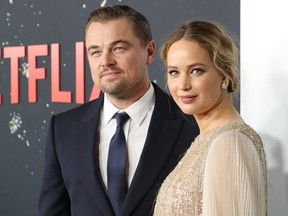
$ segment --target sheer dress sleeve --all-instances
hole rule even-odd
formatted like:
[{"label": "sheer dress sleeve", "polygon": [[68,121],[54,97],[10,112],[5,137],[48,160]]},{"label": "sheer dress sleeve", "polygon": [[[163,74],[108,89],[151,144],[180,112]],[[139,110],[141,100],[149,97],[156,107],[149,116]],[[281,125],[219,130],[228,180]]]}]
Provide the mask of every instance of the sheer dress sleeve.
[{"label": "sheer dress sleeve", "polygon": [[217,136],[213,142],[208,153],[204,171],[203,188],[203,197],[202,216],[264,216],[266,211],[265,202],[265,181],[263,176],[262,163],[253,142],[245,135],[237,131],[228,131]]}]

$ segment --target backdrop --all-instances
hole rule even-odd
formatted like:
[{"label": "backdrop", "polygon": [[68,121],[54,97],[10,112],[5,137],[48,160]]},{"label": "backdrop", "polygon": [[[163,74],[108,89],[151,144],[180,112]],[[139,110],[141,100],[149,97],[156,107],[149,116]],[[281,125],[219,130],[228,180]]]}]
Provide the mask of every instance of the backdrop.
[{"label": "backdrop", "polygon": [[268,163],[268,169],[269,211],[271,216],[282,216],[287,215],[288,209],[288,110],[288,103],[287,99],[288,93],[288,63],[287,59],[288,41],[287,42],[288,34],[287,22],[288,18],[287,9],[287,1],[283,0],[274,0],[273,2],[257,0],[241,0],[241,99],[241,114],[249,124],[255,128],[262,138],[266,151]]},{"label": "backdrop", "polygon": [[[63,0],[17,0],[1,0],[0,9],[0,128],[0,216],[31,216],[36,215],[37,202],[42,175],[44,148],[47,129],[51,115],[58,113],[84,103],[97,96],[97,91],[93,90],[89,69],[84,59],[83,38],[83,32],[89,13],[96,7],[117,3],[129,5],[142,12],[151,23],[153,34],[159,48],[160,43],[167,33],[180,23],[189,19],[204,19],[215,20],[221,23],[231,31],[239,42],[240,28],[240,0],[141,0],[116,0],[112,1],[82,0],[77,1]],[[165,89],[165,75],[163,67],[157,54],[154,64],[150,68],[150,78]]]}]

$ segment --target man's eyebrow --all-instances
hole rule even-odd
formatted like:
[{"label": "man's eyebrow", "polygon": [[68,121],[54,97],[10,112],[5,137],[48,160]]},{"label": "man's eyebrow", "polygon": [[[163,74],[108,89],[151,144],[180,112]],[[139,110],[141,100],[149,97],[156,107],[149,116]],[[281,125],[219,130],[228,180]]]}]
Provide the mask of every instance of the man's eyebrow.
[{"label": "man's eyebrow", "polygon": [[96,45],[90,45],[87,49],[87,51],[91,50],[92,49],[96,49],[100,47]]},{"label": "man's eyebrow", "polygon": [[[132,46],[132,45],[129,41],[121,39],[119,40],[117,40],[110,43],[110,46],[113,46],[120,43],[127,44],[128,46]],[[87,49],[87,51],[91,50],[92,49],[96,49],[100,47],[97,45],[90,45]]]},{"label": "man's eyebrow", "polygon": [[120,43],[126,44],[130,46],[132,45],[129,41],[121,39],[119,40],[114,41],[111,43],[109,44],[113,46]]}]

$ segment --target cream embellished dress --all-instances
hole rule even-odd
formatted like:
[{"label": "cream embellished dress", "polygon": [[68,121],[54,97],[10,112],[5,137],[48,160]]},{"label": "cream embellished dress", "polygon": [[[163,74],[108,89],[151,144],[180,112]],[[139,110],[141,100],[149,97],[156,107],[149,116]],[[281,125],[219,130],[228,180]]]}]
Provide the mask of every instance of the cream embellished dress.
[{"label": "cream embellished dress", "polygon": [[198,136],[183,157],[179,163],[162,184],[156,202],[154,212],[154,216],[265,216],[267,211],[267,175],[265,155],[262,143],[260,138],[254,130],[245,123],[235,121],[207,132]]}]

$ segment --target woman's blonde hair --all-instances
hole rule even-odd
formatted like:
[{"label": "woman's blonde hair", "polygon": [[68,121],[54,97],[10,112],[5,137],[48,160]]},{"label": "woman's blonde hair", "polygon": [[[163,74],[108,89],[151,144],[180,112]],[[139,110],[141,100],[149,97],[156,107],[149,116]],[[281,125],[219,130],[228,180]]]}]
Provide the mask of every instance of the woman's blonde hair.
[{"label": "woman's blonde hair", "polygon": [[164,43],[160,49],[160,57],[164,62],[166,67],[167,61],[167,54],[172,44],[178,41],[183,39],[192,41],[198,43],[202,47],[207,50],[216,67],[223,76],[225,81],[227,85],[227,90],[229,93],[233,92],[237,92],[239,84],[239,68],[238,49],[234,41],[232,36],[219,25],[215,23],[207,21],[196,20],[194,21],[186,22],[177,27],[166,39]]}]

